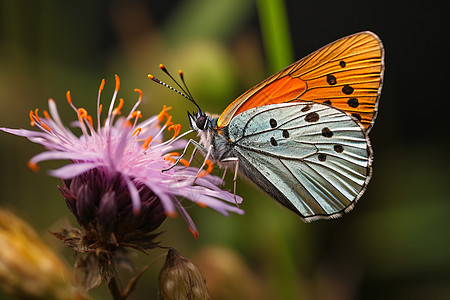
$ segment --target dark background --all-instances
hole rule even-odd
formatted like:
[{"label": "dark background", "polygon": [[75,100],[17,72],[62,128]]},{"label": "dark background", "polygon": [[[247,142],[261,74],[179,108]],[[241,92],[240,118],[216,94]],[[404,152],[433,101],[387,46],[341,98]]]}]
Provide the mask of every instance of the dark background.
[{"label": "dark background", "polygon": [[[199,240],[192,239],[181,218],[167,220],[164,225],[163,244],[175,247],[185,256],[196,261],[204,273],[215,299],[450,299],[450,220],[448,128],[450,100],[447,92],[450,80],[449,9],[445,1],[285,1],[293,53],[292,62],[341,37],[364,30],[374,31],[383,40],[386,56],[386,72],[377,121],[370,135],[375,154],[374,175],[366,193],[352,212],[337,220],[306,224],[243,181],[238,182],[238,193],[244,197],[245,216],[222,217],[210,210],[192,206],[188,210],[194,219],[200,232]],[[272,73],[263,40],[257,5],[251,0],[212,1],[206,0],[174,1],[10,1],[0,1],[0,127],[29,128],[28,110],[47,107],[47,98],[54,98],[66,123],[76,118],[65,102],[65,92],[70,89],[75,103],[93,112],[100,78],[106,78],[105,101],[113,91],[114,74],[119,74],[122,83],[120,92],[129,108],[135,103],[134,88],[142,88],[146,99],[141,108],[146,117],[158,113],[163,104],[174,106],[174,119],[188,129],[185,111],[194,109],[191,104],[147,79],[148,72],[163,78],[157,67],[161,62],[174,71],[183,68],[189,87],[204,111],[219,113],[237,96]],[[0,206],[9,208],[33,225],[46,241],[71,264],[71,254],[46,232],[65,218],[74,223],[56,186],[60,181],[46,176],[45,171],[55,166],[51,163],[43,164],[41,173],[35,174],[26,167],[27,160],[43,149],[23,139],[2,133],[0,137]],[[163,262],[159,260],[142,279],[131,299],[146,299],[156,294],[157,274]],[[152,257],[137,256],[137,265],[147,264]],[[92,294],[99,299],[107,297],[103,287]],[[9,298],[0,292],[0,300]]]}]

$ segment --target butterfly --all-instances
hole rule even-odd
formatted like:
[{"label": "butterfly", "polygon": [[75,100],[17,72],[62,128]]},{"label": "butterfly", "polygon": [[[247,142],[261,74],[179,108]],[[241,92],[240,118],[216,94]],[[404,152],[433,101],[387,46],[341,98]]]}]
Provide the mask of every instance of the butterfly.
[{"label": "butterfly", "polygon": [[235,100],[219,115],[204,113],[191,96],[185,96],[195,104],[199,111],[188,114],[191,129],[198,134],[200,141],[190,140],[206,157],[221,166],[235,168],[235,180],[238,171],[275,200],[295,213],[307,222],[319,219],[335,218],[351,210],[363,194],[372,175],[373,152],[368,134],[372,127],[377,114],[384,73],[384,49],[381,41],[374,33],[366,31],[347,36],[327,45],[280,71],[249,90]]}]

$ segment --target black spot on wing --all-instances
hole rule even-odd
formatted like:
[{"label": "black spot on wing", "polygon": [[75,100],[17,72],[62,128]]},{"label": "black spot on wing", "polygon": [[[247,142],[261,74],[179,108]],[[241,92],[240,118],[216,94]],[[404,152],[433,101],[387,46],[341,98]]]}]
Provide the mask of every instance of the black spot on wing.
[{"label": "black spot on wing", "polygon": [[359,102],[357,98],[350,98],[347,102],[348,105],[353,108],[357,108],[359,106]]},{"label": "black spot on wing", "polygon": [[329,74],[328,76],[327,74],[327,79],[326,79],[328,84],[331,85],[335,85],[337,82],[336,77],[333,75]]},{"label": "black spot on wing", "polygon": [[302,112],[306,112],[310,110],[311,108],[311,106],[309,105],[307,105],[301,109]]},{"label": "black spot on wing", "polygon": [[337,144],[335,145],[334,146],[334,150],[339,153],[342,153],[344,151],[344,147],[342,145],[338,144]]},{"label": "black spot on wing", "polygon": [[306,115],[305,120],[307,122],[317,122],[319,119],[319,115],[315,112],[311,112]]},{"label": "black spot on wing", "polygon": [[271,137],[270,141],[273,146],[277,146],[278,144],[274,137]]},{"label": "black spot on wing", "polygon": [[354,89],[354,88],[349,85],[344,85],[342,89],[342,92],[347,95],[349,95],[353,93]]},{"label": "black spot on wing", "polygon": [[277,125],[277,121],[275,119],[271,118],[269,121],[271,128],[275,128]]},{"label": "black spot on wing", "polygon": [[325,138],[330,138],[334,135],[332,131],[327,127],[326,127],[322,129],[322,136],[327,137]]}]

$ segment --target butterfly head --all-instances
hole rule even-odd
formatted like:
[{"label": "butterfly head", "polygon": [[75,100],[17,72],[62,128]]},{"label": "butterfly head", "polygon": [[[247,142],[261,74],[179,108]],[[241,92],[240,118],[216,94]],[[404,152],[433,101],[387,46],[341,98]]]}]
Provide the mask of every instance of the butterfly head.
[{"label": "butterfly head", "polygon": [[[217,125],[218,115],[203,113],[201,111],[197,112],[192,113],[188,112],[188,116],[191,129],[197,133],[200,139],[200,143],[206,148],[213,144],[215,144],[221,140],[223,140],[221,136],[218,132],[216,127]],[[215,150],[211,154],[211,158],[215,159]]]},{"label": "butterfly head", "polygon": [[197,112],[192,112],[192,115],[189,111],[187,112],[189,120],[190,126],[193,130],[197,132],[205,130],[210,127],[211,123],[211,120],[209,116],[201,112],[200,108]]}]

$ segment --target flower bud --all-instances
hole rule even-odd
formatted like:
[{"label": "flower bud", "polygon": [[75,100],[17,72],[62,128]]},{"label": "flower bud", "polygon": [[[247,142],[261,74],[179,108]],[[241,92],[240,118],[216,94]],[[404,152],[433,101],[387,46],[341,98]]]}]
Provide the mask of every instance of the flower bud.
[{"label": "flower bud", "polygon": [[174,249],[170,249],[166,257],[166,261],[161,270],[159,276],[159,300],[199,300],[210,299],[208,287],[198,268],[189,260],[185,258],[178,252]]}]

